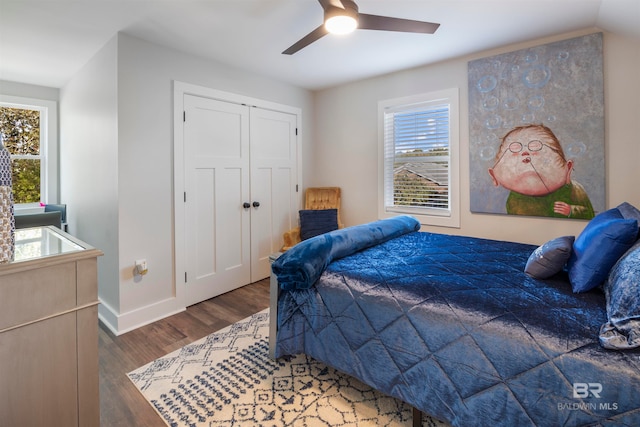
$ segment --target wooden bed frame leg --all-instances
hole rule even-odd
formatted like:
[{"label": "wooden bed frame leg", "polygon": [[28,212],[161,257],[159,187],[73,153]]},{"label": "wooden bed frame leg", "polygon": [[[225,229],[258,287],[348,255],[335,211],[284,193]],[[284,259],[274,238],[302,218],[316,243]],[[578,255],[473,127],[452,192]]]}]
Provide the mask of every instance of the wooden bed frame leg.
[{"label": "wooden bed frame leg", "polygon": [[412,416],[413,420],[412,425],[414,427],[421,427],[422,423],[422,412],[416,408],[412,406]]}]

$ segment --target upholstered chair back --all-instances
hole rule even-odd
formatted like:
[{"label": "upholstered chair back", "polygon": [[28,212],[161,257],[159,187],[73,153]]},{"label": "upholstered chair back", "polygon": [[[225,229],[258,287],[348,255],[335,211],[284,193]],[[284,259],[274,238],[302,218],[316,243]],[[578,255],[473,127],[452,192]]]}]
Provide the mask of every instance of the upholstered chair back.
[{"label": "upholstered chair back", "polygon": [[338,187],[309,187],[305,193],[305,209],[319,210],[326,209],[337,209],[337,215],[338,223],[341,228],[343,227],[341,219],[341,189]]},{"label": "upholstered chair back", "polygon": [[[337,221],[339,229],[345,227],[341,220],[341,189],[338,187],[309,187],[305,192],[305,210],[314,210],[337,209]],[[284,243],[281,249],[282,253],[301,241],[300,226],[283,233],[283,239]]]}]

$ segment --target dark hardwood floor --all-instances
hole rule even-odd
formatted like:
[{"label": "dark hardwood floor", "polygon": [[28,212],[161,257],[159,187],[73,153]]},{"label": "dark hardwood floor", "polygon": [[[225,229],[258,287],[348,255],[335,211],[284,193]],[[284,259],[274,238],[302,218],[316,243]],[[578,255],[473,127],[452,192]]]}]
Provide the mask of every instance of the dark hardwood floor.
[{"label": "dark hardwood floor", "polygon": [[164,423],[125,374],[177,349],[264,309],[269,306],[269,279],[265,279],[192,306],[183,312],[119,336],[115,336],[101,324],[99,328],[100,396],[101,412],[101,427],[119,426],[126,427],[164,427]]}]

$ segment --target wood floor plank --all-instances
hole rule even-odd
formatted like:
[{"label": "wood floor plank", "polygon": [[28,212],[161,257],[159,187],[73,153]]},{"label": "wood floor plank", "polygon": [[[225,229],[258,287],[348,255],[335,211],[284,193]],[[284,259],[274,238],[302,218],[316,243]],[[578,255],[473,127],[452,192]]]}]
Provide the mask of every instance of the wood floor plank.
[{"label": "wood floor plank", "polygon": [[192,306],[183,312],[119,336],[115,336],[101,324],[99,331],[101,427],[164,427],[165,423],[125,375],[129,372],[190,343],[264,309],[269,306],[269,280],[265,279]]}]

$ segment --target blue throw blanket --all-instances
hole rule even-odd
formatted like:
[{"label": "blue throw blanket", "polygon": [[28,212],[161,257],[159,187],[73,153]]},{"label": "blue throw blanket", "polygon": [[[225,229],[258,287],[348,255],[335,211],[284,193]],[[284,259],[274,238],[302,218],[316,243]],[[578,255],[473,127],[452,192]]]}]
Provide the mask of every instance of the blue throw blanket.
[{"label": "blue throw blanket", "polygon": [[272,270],[277,277],[281,288],[285,290],[300,289],[307,289],[314,285],[328,265],[333,261],[389,240],[420,229],[420,224],[414,217],[404,215],[334,231],[317,236],[299,243],[279,257],[272,266]]}]

